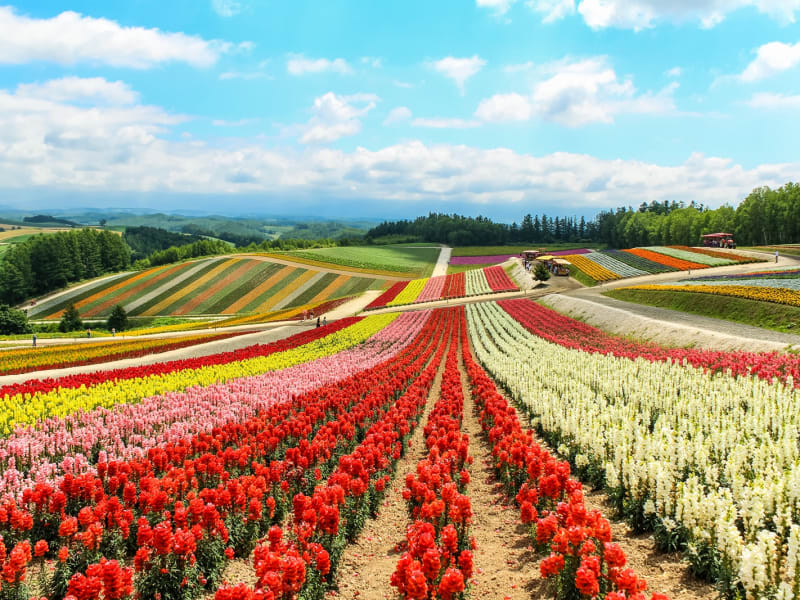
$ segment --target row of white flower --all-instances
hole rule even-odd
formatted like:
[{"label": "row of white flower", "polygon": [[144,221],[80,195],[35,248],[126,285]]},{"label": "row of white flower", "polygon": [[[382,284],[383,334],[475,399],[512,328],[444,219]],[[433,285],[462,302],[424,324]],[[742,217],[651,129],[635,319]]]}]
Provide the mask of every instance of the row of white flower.
[{"label": "row of white flower", "polygon": [[473,269],[466,271],[465,278],[465,292],[467,296],[486,294],[492,293],[492,290],[488,283],[484,270],[482,269]]},{"label": "row of white flower", "polygon": [[677,536],[688,537],[689,553],[713,553],[719,560],[716,575],[730,586],[743,585],[748,598],[778,597],[786,600],[800,595],[800,455],[800,393],[791,386],[755,379],[708,374],[690,366],[628,359],[568,349],[531,334],[493,302],[467,307],[470,334],[478,359],[534,416],[536,425],[557,438],[561,452],[573,457],[577,466],[591,466],[604,473],[608,491],[640,505],[643,515]]},{"label": "row of white flower", "polygon": [[711,266],[721,266],[734,264],[735,261],[719,257],[715,257],[698,252],[694,252],[663,246],[647,246],[645,249],[678,259]]}]

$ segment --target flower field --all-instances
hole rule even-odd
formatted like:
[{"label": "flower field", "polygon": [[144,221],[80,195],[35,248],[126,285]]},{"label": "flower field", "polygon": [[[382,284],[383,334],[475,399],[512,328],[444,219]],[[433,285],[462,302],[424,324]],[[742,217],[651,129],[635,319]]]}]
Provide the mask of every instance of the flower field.
[{"label": "flower field", "polygon": [[297,261],[319,267],[339,267],[382,275],[407,276],[425,276],[430,275],[441,250],[435,247],[386,247],[339,247],[292,251],[274,254],[274,256]]},{"label": "flower field", "polygon": [[366,307],[367,310],[389,306],[397,306],[478,295],[514,291],[519,289],[501,266],[493,266],[480,269],[469,270],[465,272],[395,283]]},{"label": "flower field", "polygon": [[758,281],[740,281],[728,283],[704,284],[699,283],[693,284],[686,283],[674,285],[658,284],[631,286],[622,289],[643,290],[658,290],[662,291],[695,292],[714,295],[727,296],[794,306],[800,306],[800,280],[793,279],[783,280],[767,280]]},{"label": "flower field", "polygon": [[88,365],[124,359],[135,358],[229,338],[248,333],[248,330],[224,333],[137,340],[104,341],[93,343],[82,343],[35,348],[11,349],[1,353],[0,375],[9,375],[49,369],[57,369],[81,365]]},{"label": "flower field", "polygon": [[236,315],[245,314],[260,314],[322,303],[359,294],[369,289],[381,289],[386,283],[384,279],[332,273],[317,269],[293,267],[271,262],[266,259],[245,256],[219,257],[160,267],[99,280],[95,283],[40,302],[29,310],[30,317],[41,319],[58,319],[68,303],[74,303],[82,318],[106,318],[118,303],[132,316]]}]

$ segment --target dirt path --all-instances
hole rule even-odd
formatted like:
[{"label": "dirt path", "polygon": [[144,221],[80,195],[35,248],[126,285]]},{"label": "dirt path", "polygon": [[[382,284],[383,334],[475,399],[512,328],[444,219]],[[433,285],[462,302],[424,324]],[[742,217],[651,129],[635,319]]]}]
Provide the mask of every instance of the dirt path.
[{"label": "dirt path", "polygon": [[452,248],[450,247],[442,246],[439,256],[430,277],[446,275],[449,262],[452,252]]},{"label": "dirt path", "polygon": [[474,563],[475,573],[471,582],[472,587],[470,597],[475,598],[524,600],[534,597],[545,597],[545,582],[540,578],[538,566],[540,559],[534,552],[529,532],[519,519],[516,509],[503,494],[500,482],[496,478],[493,471],[491,453],[482,432],[478,417],[478,410],[470,392],[466,372],[460,358],[459,365],[465,401],[462,428],[470,437],[470,452],[475,460],[469,469],[471,478],[467,491],[472,505],[473,519],[470,530],[475,539]]},{"label": "dirt path", "polygon": [[359,600],[381,600],[398,597],[395,591],[390,585],[390,578],[400,557],[399,547],[405,540],[406,527],[410,522],[405,501],[402,497],[406,473],[413,472],[417,463],[427,454],[423,430],[429,415],[439,397],[447,352],[445,351],[441,364],[432,383],[425,409],[411,438],[406,452],[397,464],[395,475],[376,518],[368,520],[357,540],[346,547],[339,564],[337,579],[338,588],[326,595],[326,599]]}]

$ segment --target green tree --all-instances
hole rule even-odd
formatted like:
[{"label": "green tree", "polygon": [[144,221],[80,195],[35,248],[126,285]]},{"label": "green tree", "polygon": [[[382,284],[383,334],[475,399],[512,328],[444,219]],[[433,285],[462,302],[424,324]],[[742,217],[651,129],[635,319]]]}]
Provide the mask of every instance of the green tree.
[{"label": "green tree", "polygon": [[6,304],[0,304],[0,334],[6,335],[30,333],[32,331],[27,319],[25,312],[11,307]]},{"label": "green tree", "polygon": [[129,322],[127,313],[122,306],[118,304],[112,310],[107,322],[107,328],[110,330],[114,329],[117,331],[124,331],[128,326]]},{"label": "green tree", "polygon": [[534,275],[536,280],[541,281],[547,281],[551,276],[550,272],[545,264],[538,261],[534,269]]},{"label": "green tree", "polygon": [[66,332],[77,331],[83,329],[84,325],[74,304],[70,304],[65,310],[59,324],[59,331],[66,333]]}]

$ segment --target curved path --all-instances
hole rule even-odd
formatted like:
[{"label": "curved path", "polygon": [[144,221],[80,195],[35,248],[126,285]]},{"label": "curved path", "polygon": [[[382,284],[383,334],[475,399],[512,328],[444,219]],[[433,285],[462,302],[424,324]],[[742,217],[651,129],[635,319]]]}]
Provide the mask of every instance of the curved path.
[{"label": "curved path", "polygon": [[431,277],[446,275],[448,266],[452,252],[452,247],[442,246],[440,252],[437,262],[431,274]]}]

